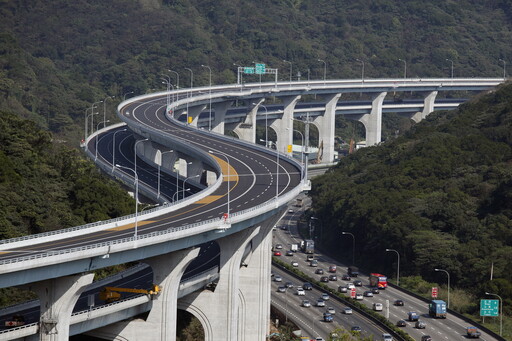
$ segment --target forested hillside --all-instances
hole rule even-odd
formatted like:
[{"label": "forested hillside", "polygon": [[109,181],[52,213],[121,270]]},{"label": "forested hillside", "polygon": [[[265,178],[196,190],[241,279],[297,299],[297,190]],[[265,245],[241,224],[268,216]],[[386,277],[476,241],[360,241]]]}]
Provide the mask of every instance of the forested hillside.
[{"label": "forested hillside", "polygon": [[[461,106],[458,110],[433,114],[402,136],[381,146],[366,148],[344,159],[333,169],[323,176],[314,180],[312,194],[315,215],[323,219],[323,243],[333,250],[339,250],[342,244],[345,255],[350,257],[351,239],[341,237],[341,231],[348,231],[354,234],[358,246],[356,250],[358,262],[368,268],[390,274],[396,273],[396,254],[385,253],[386,248],[396,249],[401,255],[401,275],[420,275],[432,281],[438,277],[433,268],[447,269],[451,276],[452,284],[480,294],[493,288],[504,295],[508,300],[512,299],[512,179],[512,84]],[[494,282],[488,282],[493,265]]]},{"label": "forested hillside", "polygon": [[127,193],[111,180],[104,176],[89,161],[85,161],[76,149],[72,149],[53,139],[52,134],[37,127],[34,123],[4,112],[0,112],[0,239],[3,239],[75,226],[128,214],[132,212],[134,203]]},{"label": "forested hillside", "polygon": [[115,94],[116,99],[107,101],[107,110],[112,112],[114,105],[127,93],[139,94],[165,88],[160,79],[163,73],[170,75],[174,86],[178,86],[176,76],[166,70],[171,69],[180,74],[180,87],[189,87],[192,74],[184,68],[192,68],[194,85],[205,85],[208,81],[208,71],[202,64],[211,65],[214,84],[236,82],[235,64],[251,65],[255,60],[279,69],[280,79],[288,80],[290,65],[282,60],[291,61],[294,80],[300,70],[302,79],[322,79],[324,64],[317,59],[326,61],[327,78],[356,78],[361,76],[361,63],[355,59],[365,60],[365,77],[398,77],[403,75],[404,65],[399,59],[407,60],[407,75],[429,77],[449,77],[453,60],[455,76],[502,76],[502,61],[512,56],[512,2],[505,0],[486,1],[470,0],[451,1],[345,0],[261,0],[169,0],[111,1],[89,0],[70,1],[62,0],[4,0],[0,6],[0,66],[0,108],[14,111],[37,122],[76,146],[83,133],[84,110],[94,102]]}]

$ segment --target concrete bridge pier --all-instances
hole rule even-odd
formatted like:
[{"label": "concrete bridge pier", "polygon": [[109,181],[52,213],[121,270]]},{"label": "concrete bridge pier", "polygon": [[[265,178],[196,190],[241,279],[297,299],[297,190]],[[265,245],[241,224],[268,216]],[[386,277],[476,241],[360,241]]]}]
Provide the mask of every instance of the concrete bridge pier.
[{"label": "concrete bridge pier", "polygon": [[73,309],[78,299],[87,286],[93,281],[94,274],[80,274],[56,278],[42,281],[34,283],[28,286],[28,289],[36,292],[39,298],[41,312],[40,318],[39,341],[68,341],[69,337],[69,330],[71,315]]},{"label": "concrete bridge pier", "polygon": [[314,119],[313,124],[318,128],[319,134],[319,141],[323,141],[323,152],[322,163],[332,163],[334,160],[334,150],[335,128],[335,116],[336,108],[338,101],[341,96],[341,93],[331,95],[326,99],[325,110],[324,115],[318,116]]},{"label": "concrete bridge pier", "polygon": [[415,123],[419,123],[419,122],[427,117],[434,109],[435,100],[438,93],[438,91],[432,91],[425,97],[424,102],[424,107],[423,111],[415,113],[414,115],[410,116],[410,117]]},{"label": "concrete bridge pier", "polygon": [[354,115],[347,115],[347,118],[356,120],[360,122],[365,126],[366,134],[366,146],[371,146],[376,145],[381,142],[382,113],[382,107],[383,101],[387,94],[387,92],[381,92],[373,98],[372,103],[372,108],[370,114]]},{"label": "concrete bridge pier", "polygon": [[227,111],[231,106],[233,102],[229,101],[224,102],[216,103],[213,106],[214,114],[215,112],[214,118],[212,122],[212,131],[216,132],[223,135],[225,130],[224,123],[225,115]]},{"label": "concrete bridge pier", "polygon": [[[191,313],[199,319],[204,329],[206,341],[264,340],[265,334],[257,336],[252,334],[250,340],[240,336],[246,333],[240,330],[247,326],[243,323],[249,323],[249,319],[255,318],[257,314],[262,313],[264,309],[269,309],[265,300],[258,300],[258,306],[252,306],[245,301],[250,295],[259,296],[261,291],[268,290],[268,286],[264,288],[258,288],[260,280],[251,279],[252,285],[246,280],[241,280],[241,267],[244,267],[243,258],[247,245],[260,233],[260,226],[241,231],[217,240],[220,247],[220,267],[219,280],[213,292],[205,289],[201,292],[195,292],[179,300],[178,307]],[[265,264],[261,263],[259,272],[270,272],[270,261]],[[252,327],[251,329],[262,329],[266,331],[266,327]],[[249,273],[248,269],[244,268],[242,272]],[[260,325],[261,321],[255,323]],[[241,294],[243,299],[241,304]],[[269,290],[266,295],[270,294]]]},{"label": "concrete bridge pier", "polygon": [[206,107],[206,105],[200,105],[196,106],[193,106],[189,107],[188,112],[189,121],[191,118],[191,121],[190,125],[197,127],[198,125],[198,119],[200,114]]},{"label": "concrete bridge pier", "polygon": [[145,321],[141,319],[118,322],[102,328],[97,329],[87,333],[89,335],[94,336],[108,340],[140,340],[169,341],[176,340],[177,306],[177,300],[180,281],[189,264],[199,255],[200,248],[190,248],[163,255],[158,256],[147,259],[143,261],[151,266],[154,274],[154,283],[160,286],[161,291],[152,302],[152,306],[148,316]]},{"label": "concrete bridge pier", "polygon": [[284,112],[281,118],[274,120],[270,126],[276,131],[277,137],[277,145],[278,151],[288,154],[288,146],[292,144],[293,138],[293,115],[296,104],[301,97],[300,94],[296,96],[287,96],[282,98],[283,102]]},{"label": "concrete bridge pier", "polygon": [[261,98],[249,112],[245,118],[235,126],[233,130],[241,140],[247,141],[252,143],[256,143],[256,136],[257,114],[260,104],[264,102],[265,98]]}]

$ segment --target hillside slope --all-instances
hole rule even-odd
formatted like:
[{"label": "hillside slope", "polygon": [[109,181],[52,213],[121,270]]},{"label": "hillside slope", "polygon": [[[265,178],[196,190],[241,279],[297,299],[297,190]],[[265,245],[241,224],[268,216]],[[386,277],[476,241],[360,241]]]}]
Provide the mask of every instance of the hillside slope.
[{"label": "hillside slope", "polygon": [[492,263],[494,267],[494,277],[505,279],[511,286],[512,250],[512,85],[508,84],[495,92],[484,95],[454,111],[434,113],[403,136],[380,146],[363,149],[344,159],[330,172],[314,180],[312,193],[315,215],[323,219],[323,243],[333,250],[338,250],[341,243],[346,256],[350,255],[351,240],[341,237],[341,231],[348,231],[356,235],[358,260],[369,268],[392,274],[395,270],[394,264],[396,256],[385,252],[386,247],[400,251],[402,274],[419,274],[432,281],[435,267],[449,270],[454,285],[475,289],[475,283],[484,283],[489,279]]}]

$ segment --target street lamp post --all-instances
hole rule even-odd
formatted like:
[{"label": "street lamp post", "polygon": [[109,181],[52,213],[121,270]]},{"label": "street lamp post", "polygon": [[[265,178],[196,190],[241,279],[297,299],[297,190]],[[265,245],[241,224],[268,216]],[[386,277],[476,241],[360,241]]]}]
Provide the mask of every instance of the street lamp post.
[{"label": "street lamp post", "polygon": [[499,298],[500,302],[500,336],[502,336],[503,326],[503,299],[497,294],[486,292],[484,293],[487,295],[496,296]]},{"label": "street lamp post", "polygon": [[137,170],[137,144],[143,142],[148,141],[147,137],[146,139],[136,141],[134,145],[134,165],[135,173]]},{"label": "street lamp post", "polygon": [[292,77],[292,62],[285,60],[282,61],[290,64],[290,75],[289,77],[290,85],[291,87]]},{"label": "street lamp post", "polygon": [[209,131],[211,131],[212,109],[212,100],[211,95],[212,77],[212,72],[210,66],[206,65],[200,65],[203,67],[208,69],[209,71]]},{"label": "street lamp post", "polygon": [[365,65],[364,61],[360,59],[355,59],[358,61],[362,63],[362,74],[361,79],[363,83],[364,81]]},{"label": "street lamp post", "polygon": [[85,127],[84,132],[85,130],[84,138],[84,142],[87,138],[88,134],[88,117],[91,115],[87,113],[89,112],[87,111],[91,110],[91,114],[94,110],[94,107],[88,107],[85,111]]},{"label": "street lamp post", "polygon": [[126,93],[123,95],[123,101],[127,100],[126,99],[126,96],[129,94],[133,94],[134,92],[135,91],[131,91]]},{"label": "street lamp post", "polygon": [[[97,133],[95,137],[95,161],[97,160],[98,154],[98,137],[99,133]],[[99,125],[101,124],[105,124],[111,121],[108,120],[104,122],[100,122],[97,124],[97,128],[96,131],[100,130],[99,129]]]},{"label": "street lamp post", "polygon": [[499,62],[500,60],[503,64],[503,78],[505,81],[506,77],[506,61],[503,59],[499,59]]},{"label": "street lamp post", "polygon": [[193,175],[195,176],[187,177],[183,182],[183,194],[182,199],[186,198],[185,197],[185,185],[186,181],[190,179],[199,177],[201,175]]},{"label": "street lamp post", "polygon": [[175,73],[177,78],[176,89],[179,89],[179,73],[170,69],[167,70],[170,72]]},{"label": "street lamp post", "polygon": [[134,241],[134,247],[138,246],[137,245],[138,233],[138,187],[139,181],[138,176],[136,171],[128,167],[122,166],[116,163],[116,167],[132,171],[134,173],[135,183],[135,212]]},{"label": "street lamp post", "polygon": [[193,70],[190,68],[184,68],[184,69],[189,71],[191,75],[190,78],[190,89],[194,88],[193,87]]},{"label": "street lamp post", "polygon": [[453,60],[449,59],[447,59],[445,60],[451,62],[451,79],[453,79],[454,75],[454,64]]},{"label": "street lamp post", "polygon": [[398,251],[393,249],[387,249],[384,251],[390,252],[394,252],[396,253],[398,258],[397,267],[397,286],[399,286],[399,282],[400,266],[400,255]]},{"label": "street lamp post", "polygon": [[[184,190],[180,190],[173,194],[172,201],[173,203],[178,200],[179,200],[179,193],[183,192],[183,198],[184,196],[184,192],[190,191],[190,188],[188,188]],[[175,198],[176,196],[176,200]]]},{"label": "street lamp post", "polygon": [[[91,121],[94,115],[98,115],[100,113],[96,112],[95,114],[92,110],[92,112],[86,116],[86,126],[87,128],[88,124],[89,117],[91,117]],[[87,145],[86,143],[85,146],[85,150],[88,150]],[[91,125],[91,134],[93,133],[93,129]]]},{"label": "street lamp post", "polygon": [[160,163],[158,163],[158,174],[157,195],[158,200],[160,197],[160,188],[161,178],[160,174],[161,165],[163,158],[163,156],[164,154],[173,152],[173,150],[169,150],[160,153]]},{"label": "street lamp post", "polygon": [[447,277],[448,293],[447,298],[447,307],[449,310],[450,306],[450,275],[448,271],[441,269],[435,268],[434,270],[437,272],[445,272],[447,275]]},{"label": "street lamp post", "polygon": [[398,59],[398,60],[403,62],[404,64],[404,83],[407,76],[407,64],[406,60],[402,59]]},{"label": "street lamp post", "polygon": [[352,250],[352,263],[354,266],[355,262],[355,238],[354,234],[350,233],[351,232],[342,231],[342,235],[348,235],[352,236],[353,241]]},{"label": "street lamp post", "polygon": [[[94,122],[93,124],[94,120],[94,116],[92,116],[91,121],[91,135],[94,131]],[[103,102],[103,100],[100,101],[92,103],[94,104],[90,107],[93,108],[94,108],[96,104],[99,104]],[[93,109],[92,111],[94,111]]]},{"label": "street lamp post", "polygon": [[114,96],[108,96],[103,100],[104,108],[104,119],[103,121],[105,125],[106,123],[106,102],[108,99],[112,99],[115,98],[115,94]]},{"label": "street lamp post", "polygon": [[222,156],[226,159],[228,167],[227,168],[227,181],[226,179],[227,185],[227,210],[228,220],[230,216],[230,180],[231,182],[230,174],[230,162],[228,157],[227,154],[221,153],[223,152],[215,152],[211,150],[210,149],[209,153],[214,154],[218,154]]},{"label": "street lamp post", "polygon": [[326,83],[325,85],[326,79],[326,63],[325,61],[321,59],[317,59],[317,61],[322,62],[324,65],[324,72],[323,74],[324,86],[325,88]]},{"label": "street lamp post", "polygon": [[114,172],[115,164],[115,156],[116,144],[115,142],[116,138],[116,134],[120,132],[124,132],[128,130],[126,129],[121,129],[123,130],[118,130],[114,132],[113,137],[113,144],[112,161],[112,173]]},{"label": "street lamp post", "polygon": [[[167,106],[166,111],[166,113],[170,104],[170,76],[166,75],[162,75],[162,78],[160,78],[164,81],[162,83],[167,85],[166,103]],[[163,78],[164,77],[166,78]]]}]

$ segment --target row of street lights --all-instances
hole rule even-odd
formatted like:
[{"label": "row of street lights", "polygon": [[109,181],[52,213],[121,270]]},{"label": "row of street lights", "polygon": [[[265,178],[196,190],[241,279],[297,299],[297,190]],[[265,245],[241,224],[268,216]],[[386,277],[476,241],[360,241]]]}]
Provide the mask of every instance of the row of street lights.
[{"label": "row of street lights", "polygon": [[[438,272],[442,272],[446,273],[447,277],[447,308],[450,309],[450,275],[448,271],[443,269],[435,268],[434,271]],[[500,301],[500,337],[502,334],[502,317],[503,319],[502,297],[497,294],[485,292],[486,295],[497,296]],[[386,252],[395,252],[397,255],[397,286],[399,286],[400,264],[400,255],[398,251],[394,249],[385,249]],[[342,231],[342,235],[351,235],[353,240],[353,244],[352,251],[353,251],[352,258],[352,262],[354,265],[355,260],[354,256],[355,252],[355,237],[351,232]]]}]

